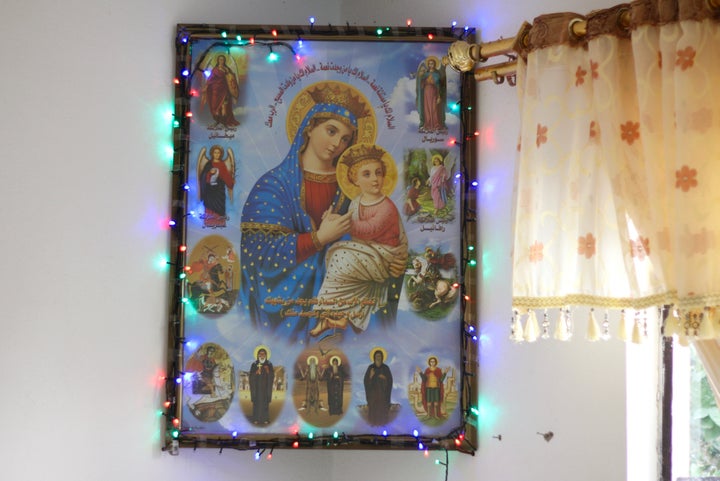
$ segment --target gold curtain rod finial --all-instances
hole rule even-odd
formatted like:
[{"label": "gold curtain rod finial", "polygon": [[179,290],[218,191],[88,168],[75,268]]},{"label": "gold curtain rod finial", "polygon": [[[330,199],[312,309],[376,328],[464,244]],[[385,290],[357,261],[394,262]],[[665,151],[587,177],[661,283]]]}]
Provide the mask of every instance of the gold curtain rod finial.
[{"label": "gold curtain rod finial", "polygon": [[480,53],[480,46],[475,44],[470,44],[462,39],[451,44],[448,50],[448,55],[443,57],[442,61],[444,65],[448,65],[455,70],[459,72],[466,72],[471,71],[476,63],[481,60]]},{"label": "gold curtain rod finial", "polygon": [[492,78],[496,84],[501,84],[506,77],[509,85],[515,85],[514,78],[507,77],[514,75],[516,67],[516,54],[521,54],[528,46],[528,35],[532,26],[527,22],[523,22],[516,36],[480,44],[470,44],[463,40],[456,41],[450,45],[447,55],[442,57],[442,64],[448,66],[459,72],[467,72],[472,71],[475,65],[480,62],[485,62],[491,57],[502,55],[506,55],[511,61],[479,68],[474,71],[474,78],[479,81]]}]

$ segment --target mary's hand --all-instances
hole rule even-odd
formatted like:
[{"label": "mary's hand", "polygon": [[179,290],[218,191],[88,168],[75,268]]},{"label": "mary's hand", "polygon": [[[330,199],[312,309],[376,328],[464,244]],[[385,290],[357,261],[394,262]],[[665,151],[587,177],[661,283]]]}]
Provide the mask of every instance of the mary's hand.
[{"label": "mary's hand", "polygon": [[317,231],[317,240],[324,246],[340,238],[350,230],[350,218],[351,214],[349,213],[343,215],[326,212],[323,216],[321,223]]}]

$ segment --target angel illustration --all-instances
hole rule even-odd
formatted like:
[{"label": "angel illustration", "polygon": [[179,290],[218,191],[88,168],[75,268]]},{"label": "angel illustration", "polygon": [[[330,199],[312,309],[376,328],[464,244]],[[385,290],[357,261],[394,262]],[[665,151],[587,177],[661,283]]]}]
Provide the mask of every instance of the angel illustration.
[{"label": "angel illustration", "polygon": [[416,77],[416,101],[419,117],[419,132],[426,133],[447,133],[447,128],[445,121],[445,108],[447,91],[445,66],[437,58],[431,56],[422,61],[418,67]]},{"label": "angel illustration", "polygon": [[213,145],[210,149],[210,159],[206,155],[206,147],[202,148],[198,156],[197,169],[198,190],[200,194],[200,200],[203,204],[205,209],[203,217],[204,227],[216,228],[225,227],[227,218],[226,209],[226,197],[232,200],[235,174],[235,162],[232,148],[227,147],[227,155],[224,159],[224,149],[218,145]]},{"label": "angel illustration", "polygon": [[429,187],[433,203],[435,217],[438,217],[442,211],[446,208],[448,201],[448,196],[452,191],[452,182],[451,178],[455,160],[454,154],[451,152],[444,157],[439,153],[433,154],[430,159],[431,165],[428,166],[430,173],[426,183]]},{"label": "angel illustration", "polygon": [[206,77],[202,90],[201,101],[201,107],[208,106],[214,122],[208,129],[214,130],[221,129],[234,129],[239,123],[234,114],[233,109],[237,102],[240,95],[240,70],[237,59],[231,55],[219,54],[208,58],[202,67]]}]

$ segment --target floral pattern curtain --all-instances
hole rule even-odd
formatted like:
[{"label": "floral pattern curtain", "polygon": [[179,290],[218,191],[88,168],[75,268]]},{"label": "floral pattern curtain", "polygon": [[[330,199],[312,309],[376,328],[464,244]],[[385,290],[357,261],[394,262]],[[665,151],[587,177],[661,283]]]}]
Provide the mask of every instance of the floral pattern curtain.
[{"label": "floral pattern curtain", "polygon": [[[516,183],[513,280],[514,334],[518,339],[537,333],[535,310],[559,309],[557,337],[564,338],[563,313],[577,305],[633,311],[671,306],[665,330],[685,340],[720,337],[720,11],[713,0],[642,0],[583,15],[568,13],[545,15],[534,20],[518,64],[517,80],[522,122]],[[585,28],[585,35],[574,36],[572,26],[579,21]],[[528,313],[524,327],[518,318]]]},{"label": "floral pattern curtain", "polygon": [[[682,343],[696,342],[716,388],[720,383],[720,220],[720,3],[716,0],[641,0],[584,15],[563,12],[535,18],[518,61],[517,82],[521,108],[521,127],[516,184],[513,265],[513,339],[532,341],[540,334],[537,311],[544,313],[542,329],[548,338],[548,311],[557,312],[554,338],[568,339],[572,306],[623,310],[622,323],[638,324],[638,313],[655,308],[665,320],[664,335],[677,335]],[[591,313],[587,337],[593,340],[609,335],[607,321],[601,329]]]}]

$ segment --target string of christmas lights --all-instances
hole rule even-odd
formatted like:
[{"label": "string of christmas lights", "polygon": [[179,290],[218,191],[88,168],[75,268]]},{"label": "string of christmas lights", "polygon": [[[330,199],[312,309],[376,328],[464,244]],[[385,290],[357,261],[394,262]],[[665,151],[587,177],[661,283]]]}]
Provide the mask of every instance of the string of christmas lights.
[{"label": "string of christmas lights", "polygon": [[[444,436],[426,436],[416,430],[411,433],[353,434],[335,432],[330,435],[297,432],[283,436],[240,435],[236,430],[223,435],[199,437],[188,428],[183,428],[181,417],[184,354],[186,342],[183,321],[187,302],[187,217],[196,213],[187,211],[189,150],[189,133],[193,115],[190,109],[190,98],[199,94],[191,88],[193,75],[204,73],[199,67],[203,62],[198,60],[194,69],[191,64],[193,39],[217,39],[212,47],[268,48],[268,61],[274,61],[278,52],[287,51],[299,61],[301,57],[290,42],[295,40],[301,46],[304,39],[319,37],[351,37],[356,40],[367,36],[377,38],[390,37],[445,41],[474,35],[474,28],[458,28],[455,21],[450,28],[413,27],[409,18],[406,27],[351,27],[316,26],[314,17],[310,17],[308,26],[294,27],[247,27],[240,33],[235,26],[211,25],[187,25],[179,27],[176,42],[175,112],[172,121],[173,133],[172,202],[169,222],[171,259],[167,263],[170,267],[171,286],[168,339],[167,372],[164,377],[165,399],[162,413],[166,421],[164,450],[177,456],[180,447],[229,449],[254,452],[255,460],[271,459],[275,448],[414,449],[424,452],[445,450],[445,462],[436,462],[448,469],[448,449],[473,455],[476,449],[473,439],[466,437],[468,425],[476,429],[478,415],[476,382],[478,337],[474,296],[476,284],[476,192],[478,183],[475,179],[474,155],[477,133],[468,127],[474,125],[474,83],[471,75],[463,74],[463,100],[452,108],[460,110],[462,142],[452,138],[448,144],[463,149],[463,160],[455,180],[461,185],[460,206],[463,228],[461,249],[463,253],[459,282],[455,287],[460,289],[462,317],[460,339],[462,347],[462,367],[460,402],[463,415],[462,423]],[[199,55],[202,60],[210,49]]]},{"label": "string of christmas lights", "polygon": [[452,21],[450,27],[427,27],[413,26],[413,19],[408,19],[405,26],[383,26],[375,27],[343,25],[318,25],[315,16],[310,16],[307,25],[270,27],[262,26],[242,26],[242,31],[238,31],[238,25],[199,24],[193,25],[183,25],[178,32],[177,43],[181,45],[189,45],[191,39],[214,38],[242,41],[246,39],[299,39],[312,36],[361,39],[368,37],[376,38],[380,37],[401,38],[413,40],[437,40],[445,42],[465,39],[474,35],[476,30],[469,26],[459,27],[457,21]]}]

